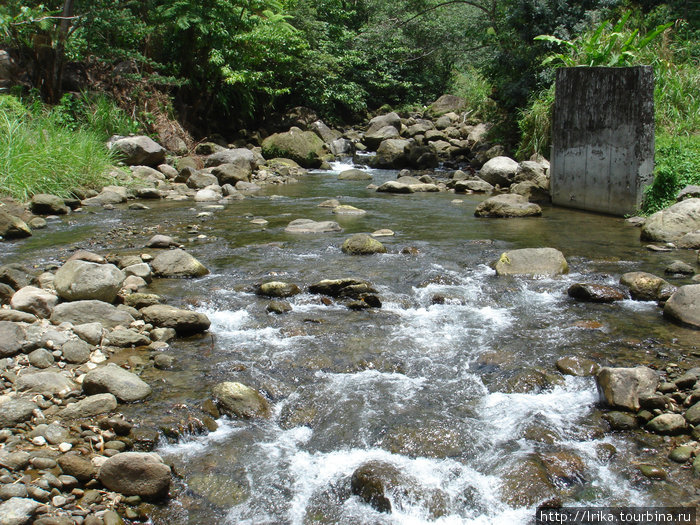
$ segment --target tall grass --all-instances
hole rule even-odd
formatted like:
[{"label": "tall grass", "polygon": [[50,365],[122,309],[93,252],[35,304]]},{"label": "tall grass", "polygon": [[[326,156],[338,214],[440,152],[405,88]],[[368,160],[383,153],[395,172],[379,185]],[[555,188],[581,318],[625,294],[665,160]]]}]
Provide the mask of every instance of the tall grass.
[{"label": "tall grass", "polygon": [[[46,110],[36,114],[22,112],[16,100],[0,102],[0,192],[10,195],[20,200],[26,200],[36,193],[50,193],[65,197],[71,195],[71,190],[81,187],[100,187],[110,180],[107,174],[113,162],[101,136],[95,132],[82,128],[71,130],[62,123],[55,113]],[[14,97],[0,96],[0,100]]]},{"label": "tall grass", "polygon": [[487,119],[491,118],[496,110],[496,103],[491,97],[493,89],[488,80],[476,69],[472,67],[468,67],[465,71],[454,71],[450,83],[450,92],[467,100],[467,107],[470,112],[470,116],[482,119]]},{"label": "tall grass", "polygon": [[521,111],[518,125],[521,135],[521,140],[515,156],[520,159],[526,159],[535,154],[539,154],[548,158],[550,153],[555,92],[554,85],[536,94],[525,109]]}]

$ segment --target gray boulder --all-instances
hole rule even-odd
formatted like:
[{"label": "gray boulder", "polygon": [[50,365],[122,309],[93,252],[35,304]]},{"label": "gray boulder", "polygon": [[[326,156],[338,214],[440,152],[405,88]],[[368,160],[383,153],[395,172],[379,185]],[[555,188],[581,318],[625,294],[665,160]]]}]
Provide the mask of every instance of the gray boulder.
[{"label": "gray boulder", "polygon": [[[61,350],[65,361],[76,364],[82,364],[87,362],[90,358],[91,353],[90,346],[84,341],[80,339],[74,339],[66,342],[62,345]],[[98,325],[101,334],[102,329],[101,325]]]},{"label": "gray boulder", "polygon": [[386,247],[381,242],[367,234],[360,233],[353,235],[345,240],[340,249],[345,253],[351,255],[369,255],[377,253],[386,253]]},{"label": "gray boulder", "polygon": [[227,149],[213,153],[205,158],[205,167],[214,167],[226,164],[231,164],[237,166],[242,169],[251,172],[255,168],[256,164],[255,154],[252,151],[245,148],[236,148],[232,149]]},{"label": "gray boulder", "polygon": [[454,188],[455,192],[460,193],[470,192],[479,193],[488,193],[493,192],[494,186],[485,181],[481,179],[477,178],[478,179],[466,180],[460,180],[454,183]]},{"label": "gray boulder", "polygon": [[67,206],[62,198],[55,195],[47,194],[35,194],[32,198],[29,204],[31,212],[38,215],[60,215],[70,213],[70,208]]},{"label": "gray boulder", "polygon": [[285,232],[299,234],[310,234],[342,231],[342,229],[338,223],[334,221],[315,221],[308,219],[295,219],[289,223],[285,229]]},{"label": "gray boulder", "polygon": [[399,132],[395,127],[388,125],[373,131],[365,133],[363,141],[366,145],[368,147],[372,150],[376,149],[384,140],[391,139],[396,139],[400,137]]},{"label": "gray boulder", "polygon": [[330,143],[337,138],[339,134],[330,129],[323,121],[319,119],[313,122],[308,126],[309,130],[314,132],[326,143]]},{"label": "gray boulder", "polygon": [[133,347],[146,346],[150,344],[150,338],[146,335],[135,330],[131,329],[118,328],[109,333],[106,337],[105,343],[117,347]]},{"label": "gray boulder", "polygon": [[530,202],[523,196],[516,194],[501,194],[489,198],[479,204],[475,210],[474,215],[478,217],[491,218],[509,218],[539,216],[543,213],[539,205]]},{"label": "gray boulder", "polygon": [[685,234],[681,237],[675,242],[677,248],[686,249],[700,249],[700,229]]},{"label": "gray boulder", "polygon": [[74,325],[72,329],[75,334],[83,341],[93,345],[99,345],[104,334],[105,330],[102,324],[98,322],[87,323]]},{"label": "gray boulder", "polygon": [[401,119],[399,115],[393,111],[387,114],[376,116],[369,121],[367,131],[366,129],[365,135],[374,133],[386,127],[393,127],[399,132],[401,128]]},{"label": "gray boulder", "polygon": [[164,162],[166,150],[161,146],[147,136],[136,136],[132,137],[126,137],[111,143],[110,149],[121,155],[125,164],[130,165],[143,165],[152,167],[156,167]]},{"label": "gray boulder", "polygon": [[97,415],[114,411],[118,405],[116,397],[110,393],[102,393],[88,396],[77,402],[69,404],[60,412],[60,416],[64,419],[77,419],[97,416]]},{"label": "gray boulder", "polygon": [[149,385],[142,380],[136,375],[112,363],[105,366],[97,368],[87,373],[84,377],[82,385],[84,392],[89,395],[108,393],[112,394],[118,399],[123,402],[130,402],[137,401],[146,397],[151,394],[151,389]]},{"label": "gray boulder", "polygon": [[681,414],[665,413],[655,417],[647,423],[647,428],[653,432],[660,434],[673,435],[685,432],[687,428],[687,423],[685,418]]},{"label": "gray boulder", "polygon": [[113,328],[118,325],[128,325],[135,320],[129,313],[119,309],[111,304],[96,300],[85,300],[58,304],[55,308],[50,319],[52,323],[57,324],[64,322],[69,322],[75,325],[98,322],[105,328]]},{"label": "gray boulder", "polygon": [[209,270],[201,264],[198,260],[188,253],[181,249],[176,249],[163,252],[157,255],[150,264],[155,275],[162,277],[199,277],[208,274]]},{"label": "gray boulder", "polygon": [[501,276],[510,275],[545,276],[554,276],[568,273],[568,263],[561,252],[553,248],[527,248],[504,252],[494,266],[497,274]]},{"label": "gray boulder", "polygon": [[508,187],[512,183],[520,165],[514,160],[504,156],[498,156],[487,161],[481,169],[479,173],[480,178],[493,185],[498,185],[502,187]]},{"label": "gray boulder", "polygon": [[65,263],[56,273],[54,281],[54,286],[58,296],[67,301],[88,300],[96,300],[110,303],[114,301],[126,277],[123,271],[111,264],[98,264],[81,260],[72,260]]},{"label": "gray boulder", "polygon": [[186,183],[188,187],[195,189],[202,189],[212,185],[218,185],[220,180],[214,175],[209,173],[203,172],[196,172],[187,179]]},{"label": "gray boulder", "polygon": [[41,503],[32,499],[21,497],[13,497],[0,504],[0,525],[23,525],[29,523],[33,520],[34,515]]},{"label": "gray boulder", "polygon": [[676,241],[686,234],[700,229],[700,198],[689,198],[675,204],[648,217],[642,228],[641,235],[642,240],[657,241]]},{"label": "gray boulder", "polygon": [[356,169],[351,169],[341,172],[338,176],[338,180],[348,180],[355,181],[370,180],[372,179],[372,175],[364,171]]},{"label": "gray boulder", "polygon": [[0,321],[0,358],[10,357],[15,355],[21,351],[26,337],[26,333],[23,327],[15,323],[6,321]]},{"label": "gray boulder", "polygon": [[53,309],[58,302],[58,297],[54,294],[46,290],[32,286],[26,286],[17,291],[13,296],[10,303],[12,308],[21,311],[30,313],[40,318],[49,318]]},{"label": "gray boulder", "polygon": [[60,394],[65,394],[77,389],[77,385],[67,376],[59,372],[43,371],[41,372],[26,373],[18,377],[15,382],[15,386],[18,391],[55,395]]},{"label": "gray boulder", "polygon": [[450,112],[459,113],[465,109],[467,105],[467,101],[463,98],[455,95],[445,94],[440,97],[428,107],[428,113],[435,117],[438,117]]},{"label": "gray boulder", "polygon": [[414,193],[415,191],[411,184],[408,184],[397,181],[387,181],[378,187],[376,191],[379,192],[391,193],[402,194],[407,194]]},{"label": "gray boulder", "polygon": [[597,387],[601,400],[605,402],[611,407],[637,412],[640,408],[640,397],[647,397],[653,395],[658,385],[659,379],[657,372],[647,367],[641,366],[633,368],[616,368],[604,367],[600,369],[596,376]]},{"label": "gray boulder", "polygon": [[373,294],[378,292],[369,282],[353,278],[343,278],[341,279],[326,279],[314,284],[309,287],[309,293],[327,295],[333,297],[343,297],[358,298],[364,294]]},{"label": "gray boulder", "polygon": [[210,321],[206,315],[195,311],[182,309],[167,305],[159,305],[150,306],[142,309],[141,312],[146,322],[162,328],[174,328],[178,334],[188,334],[206,331],[210,326]]},{"label": "gray boulder", "polygon": [[19,238],[23,238],[31,236],[32,234],[31,230],[27,224],[19,218],[0,209],[0,238],[12,239]]},{"label": "gray boulder", "polygon": [[128,496],[139,496],[145,499],[161,499],[167,497],[171,481],[171,470],[156,453],[141,452],[123,452],[110,457],[100,468],[97,478],[107,489]]},{"label": "gray boulder", "polygon": [[223,382],[214,386],[212,392],[218,408],[223,414],[247,419],[254,418],[264,418],[269,417],[270,413],[269,403],[258,391],[238,382]]},{"label": "gray boulder", "polygon": [[404,167],[409,165],[409,159],[410,147],[412,143],[408,140],[402,139],[387,139],[382,142],[378,148],[376,155],[370,158],[370,166],[377,168],[391,168],[395,169]]},{"label": "gray boulder", "polygon": [[22,397],[14,397],[0,404],[0,429],[5,428],[11,428],[20,423],[30,420],[34,411],[39,407],[30,399]]},{"label": "gray boulder", "polygon": [[696,329],[700,329],[700,284],[694,284],[692,285],[685,285],[678,288],[670,297],[666,302],[664,306],[664,316],[676,322]]},{"label": "gray boulder", "polygon": [[321,166],[324,153],[324,141],[311,131],[302,131],[298,128],[292,128],[287,132],[274,134],[266,138],[262,144],[262,154],[266,159],[270,159],[279,157],[292,159],[304,168],[317,168]]},{"label": "gray boulder", "polygon": [[250,182],[252,171],[250,164],[240,164],[227,163],[214,167],[212,170],[212,174],[217,178],[219,185],[223,186],[226,184],[230,184],[234,186],[239,182]]}]

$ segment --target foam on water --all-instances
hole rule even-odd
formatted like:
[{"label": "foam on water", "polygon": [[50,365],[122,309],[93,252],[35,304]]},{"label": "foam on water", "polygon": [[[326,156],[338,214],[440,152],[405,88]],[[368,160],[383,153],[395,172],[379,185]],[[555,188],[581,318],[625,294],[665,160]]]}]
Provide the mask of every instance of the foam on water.
[{"label": "foam on water", "polygon": [[179,456],[185,458],[189,458],[194,457],[205,452],[214,444],[224,442],[237,432],[244,431],[245,427],[239,421],[234,422],[226,418],[222,418],[217,421],[218,426],[216,430],[210,433],[196,436],[191,436],[173,444],[166,444],[158,448],[158,452],[165,455]]}]

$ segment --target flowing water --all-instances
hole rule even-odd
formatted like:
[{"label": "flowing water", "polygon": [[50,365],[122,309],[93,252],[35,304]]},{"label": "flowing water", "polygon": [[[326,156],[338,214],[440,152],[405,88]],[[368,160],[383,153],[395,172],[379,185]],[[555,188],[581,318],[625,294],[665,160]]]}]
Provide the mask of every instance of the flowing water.
[{"label": "flowing water", "polygon": [[[621,274],[634,269],[658,273],[673,259],[693,260],[693,253],[650,253],[639,243],[639,231],[616,218],[547,207],[541,219],[476,219],[472,212],[483,197],[448,194],[387,195],[365,189],[367,182],[338,181],[336,171],[312,173],[297,184],[268,188],[256,196],[217,209],[190,203],[156,203],[147,211],[102,211],[72,217],[66,224],[9,247],[6,262],[34,257],[57,261],[65,253],[52,246],[59,241],[99,251],[128,223],[143,230],[126,238],[136,253],[150,235],[158,230],[194,240],[187,248],[213,272],[198,280],[159,280],[150,287],[174,304],[188,304],[208,314],[213,323],[208,335],[176,340],[167,352],[176,357],[175,368],[163,372],[146,366],[142,375],[155,389],[148,402],[125,407],[125,414],[157,427],[179,408],[200,406],[218,381],[239,381],[259,389],[272,401],[271,419],[247,421],[222,418],[215,433],[162,441],[157,451],[174,464],[180,477],[173,501],[153,514],[155,523],[307,524],[528,523],[539,501],[554,498],[572,505],[657,505],[678,503],[695,493],[688,472],[669,466],[668,481],[647,481],[634,465],[666,456],[670,444],[644,433],[620,435],[604,432],[593,378],[562,376],[553,365],[562,356],[575,356],[614,366],[649,364],[660,368],[697,361],[697,333],[667,323],[654,303],[624,301],[610,305],[581,304],[565,294],[572,282],[617,283]],[[281,316],[266,313],[267,300],[251,293],[253,284],[275,279],[296,283],[303,289],[319,280],[346,277],[368,279],[379,291],[383,308],[355,312],[338,303],[327,305],[306,292],[291,298],[292,312]],[[507,249],[547,246],[558,248],[566,255],[572,273],[552,279],[498,278],[488,264]],[[398,467],[413,488],[390,494],[393,513],[380,513],[349,492],[352,471],[372,459]],[[371,231],[390,227],[397,235],[383,238],[388,254],[351,258],[339,246],[350,233]],[[290,236],[283,228],[293,219],[338,220],[344,232]],[[340,217],[317,205],[330,197],[368,211],[364,217]],[[371,170],[375,185],[396,176],[396,172]],[[266,227],[250,223],[253,218],[267,219]],[[556,464],[571,472],[557,476]],[[196,239],[197,230],[208,238]]]}]

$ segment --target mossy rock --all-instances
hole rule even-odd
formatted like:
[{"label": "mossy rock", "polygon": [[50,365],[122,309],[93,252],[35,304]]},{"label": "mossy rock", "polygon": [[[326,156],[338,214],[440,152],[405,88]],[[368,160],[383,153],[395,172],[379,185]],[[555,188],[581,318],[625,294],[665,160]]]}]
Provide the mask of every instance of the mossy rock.
[{"label": "mossy rock", "polygon": [[267,159],[280,158],[280,157],[293,160],[301,166],[307,168],[317,168],[321,166],[324,153],[324,143],[315,133],[308,131],[302,131],[297,128],[292,128],[289,132],[274,134],[264,140],[262,146],[262,154]]}]

